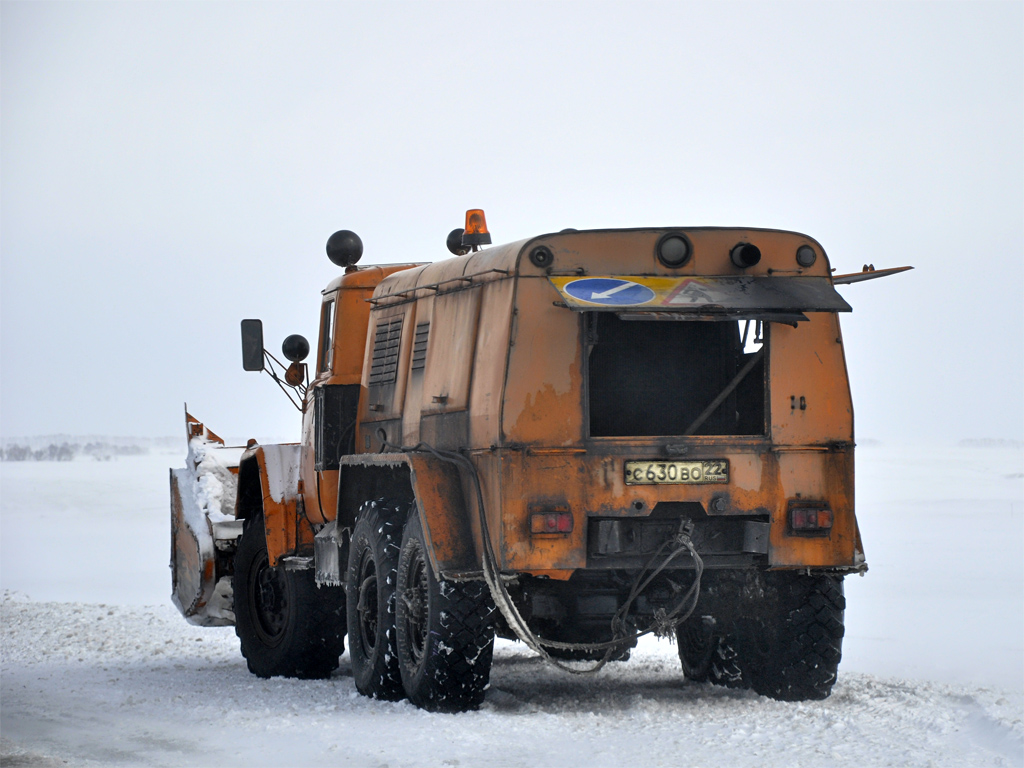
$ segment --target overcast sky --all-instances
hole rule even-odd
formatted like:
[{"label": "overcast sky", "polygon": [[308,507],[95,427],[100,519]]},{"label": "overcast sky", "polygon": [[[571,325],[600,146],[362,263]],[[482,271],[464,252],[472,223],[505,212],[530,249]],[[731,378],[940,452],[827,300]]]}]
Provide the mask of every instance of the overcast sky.
[{"label": "overcast sky", "polygon": [[1024,438],[1024,14],[1023,3],[329,3],[1,3],[0,23],[0,437],[58,433],[154,436],[182,434],[182,402],[221,434],[297,440],[299,417],[268,378],[241,370],[238,320],[260,316],[272,352],[290,332],[315,338],[321,288],[338,273],[323,253],[326,238],[340,227],[358,231],[365,244],[364,263],[445,258],[445,237],[471,207],[483,207],[496,243],[571,227],[748,226],[800,230],[820,240],[839,272],[911,264],[915,271],[841,289],[855,311],[842,319],[860,439]]}]

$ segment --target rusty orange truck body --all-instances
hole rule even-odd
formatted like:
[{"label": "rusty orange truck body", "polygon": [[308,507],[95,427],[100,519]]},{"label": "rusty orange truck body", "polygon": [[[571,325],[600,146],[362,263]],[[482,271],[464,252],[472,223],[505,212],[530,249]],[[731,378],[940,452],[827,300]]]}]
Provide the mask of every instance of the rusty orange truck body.
[{"label": "rusty orange truck body", "polygon": [[[674,633],[687,678],[756,690],[779,699],[823,698],[835,682],[843,629],[842,576],[867,570],[855,516],[853,412],[838,315],[850,307],[836,292],[829,260],[818,242],[798,233],[753,229],[699,228],[567,231],[490,248],[470,229],[458,256],[433,263],[356,267],[351,237],[332,258],[347,269],[322,292],[319,339],[307,382],[294,385],[303,419],[301,443],[227,449],[201,425],[190,427],[190,467],[172,472],[175,601],[195,623],[234,623],[253,673],[322,676],[335,669],[346,633],[358,690],[378,698],[408,698],[427,709],[460,710],[478,706],[487,682],[494,633],[523,641],[552,660],[622,660],[644,631]],[[220,509],[199,493],[201,459],[225,453]],[[206,539],[189,533],[207,517]]]}]

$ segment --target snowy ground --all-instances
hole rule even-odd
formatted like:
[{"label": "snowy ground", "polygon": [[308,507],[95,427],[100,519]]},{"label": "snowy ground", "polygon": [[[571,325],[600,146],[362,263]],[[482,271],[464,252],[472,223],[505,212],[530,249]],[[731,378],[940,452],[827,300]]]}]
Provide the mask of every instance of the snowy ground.
[{"label": "snowy ground", "polygon": [[544,666],[517,644],[499,642],[486,702],[480,712],[456,716],[426,714],[409,705],[372,702],[355,694],[346,653],[330,681],[258,680],[246,672],[232,629],[195,629],[178,616],[169,603],[167,467],[181,465],[184,452],[96,461],[0,463],[0,621],[3,633],[0,708],[2,766],[114,765],[593,766],[617,765],[812,766],[957,766],[1024,765],[1024,452],[1019,447],[869,446],[858,448],[858,513],[871,570],[867,577],[847,579],[847,634],[838,685],[825,703],[788,704],[683,681],[672,644],[642,640],[630,663],[613,665],[595,678],[571,678]]}]

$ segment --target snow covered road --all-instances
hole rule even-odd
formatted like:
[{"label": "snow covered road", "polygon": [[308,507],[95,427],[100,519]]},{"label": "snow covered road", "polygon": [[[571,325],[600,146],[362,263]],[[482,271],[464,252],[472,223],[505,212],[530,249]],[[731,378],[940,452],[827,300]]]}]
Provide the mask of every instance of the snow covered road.
[{"label": "snow covered road", "polygon": [[1024,732],[1020,717],[1022,696],[976,686],[964,687],[844,674],[832,697],[825,702],[793,705],[684,681],[672,645],[657,641],[645,642],[631,660],[592,678],[572,678],[544,666],[520,647],[503,641],[497,652],[486,703],[481,711],[458,716],[425,713],[408,704],[369,701],[356,693],[345,655],[340,671],[328,681],[258,680],[247,672],[231,628],[210,630],[188,627],[170,607],[118,607],[7,601],[3,602],[3,731],[37,753],[75,765],[193,765],[524,766],[788,765],[811,766],[1013,766],[1019,758]]},{"label": "snow covered road", "polygon": [[156,454],[111,462],[1,464],[0,568],[2,643],[0,687],[1,765],[231,766],[236,765],[487,766],[1000,766],[1024,765],[1024,482],[1021,449],[865,446],[858,451],[858,507],[871,573],[847,581],[847,634],[836,692],[825,702],[789,704],[684,681],[672,644],[646,637],[628,663],[611,665],[597,677],[572,678],[543,665],[518,644],[499,641],[488,695],[481,711],[453,717],[422,712],[407,703],[379,703],[356,695],[346,654],[330,681],[259,680],[247,673],[233,630],[190,627],[170,606],[167,564],[167,467],[181,464],[181,457]]}]

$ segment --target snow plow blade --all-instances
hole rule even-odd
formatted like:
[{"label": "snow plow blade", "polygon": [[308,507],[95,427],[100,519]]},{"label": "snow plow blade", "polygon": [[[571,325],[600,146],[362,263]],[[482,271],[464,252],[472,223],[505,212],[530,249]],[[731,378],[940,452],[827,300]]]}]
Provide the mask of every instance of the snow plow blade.
[{"label": "snow plow blade", "polygon": [[234,624],[230,567],[236,540],[241,533],[242,521],[234,518],[238,465],[244,447],[226,447],[224,441],[185,411],[188,440],[186,467],[170,470],[172,600],[190,623],[205,626],[221,626]]}]

